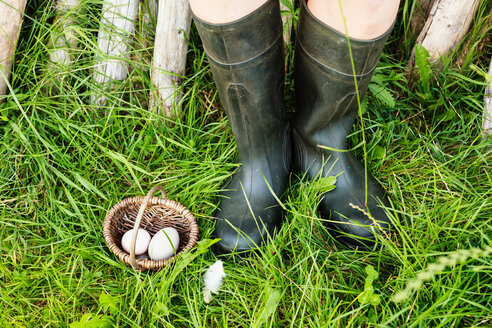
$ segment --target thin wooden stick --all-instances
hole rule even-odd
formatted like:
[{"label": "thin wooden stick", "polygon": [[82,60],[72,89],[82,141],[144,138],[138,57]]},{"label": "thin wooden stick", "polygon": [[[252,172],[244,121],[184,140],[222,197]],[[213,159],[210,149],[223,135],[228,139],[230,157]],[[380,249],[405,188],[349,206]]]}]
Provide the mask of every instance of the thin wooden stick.
[{"label": "thin wooden stick", "polygon": [[[94,78],[97,83],[102,84],[105,89],[111,82],[124,80],[128,74],[128,70],[126,62],[129,57],[129,43],[135,28],[135,23],[138,7],[138,0],[109,0],[103,4],[102,15],[98,38],[98,45],[100,49],[100,53],[96,55]],[[106,103],[106,99],[98,95],[93,95],[92,100],[99,105]]]},{"label": "thin wooden stick", "polygon": [[[7,81],[10,76],[10,72],[13,56],[19,33],[26,4],[26,0],[1,0],[0,5],[0,70],[2,70],[2,74],[0,74],[0,96],[5,95],[7,90]],[[2,98],[0,98],[0,102],[4,99]]]},{"label": "thin wooden stick", "polygon": [[490,78],[488,85],[485,90],[484,101],[484,111],[482,121],[482,133],[483,137],[492,135],[492,57],[491,57],[489,69],[488,73]]},{"label": "thin wooden stick", "polygon": [[149,109],[164,113],[168,118],[178,114],[178,108],[182,95],[179,88],[183,80],[185,74],[186,62],[186,55],[188,47],[186,39],[189,33],[191,21],[191,12],[188,0],[161,0],[159,3],[154,53],[153,56],[152,81],[156,91],[151,91]]}]

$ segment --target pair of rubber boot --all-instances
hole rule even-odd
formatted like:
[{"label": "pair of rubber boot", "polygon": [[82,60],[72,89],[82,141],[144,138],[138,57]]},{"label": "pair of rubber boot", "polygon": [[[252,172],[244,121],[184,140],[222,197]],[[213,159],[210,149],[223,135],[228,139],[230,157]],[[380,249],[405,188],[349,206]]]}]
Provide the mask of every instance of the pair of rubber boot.
[{"label": "pair of rubber boot", "polygon": [[303,0],[301,4],[296,39],[294,77],[295,81],[296,109],[291,128],[284,111],[283,100],[284,76],[284,55],[279,0],[270,0],[242,19],[226,24],[212,24],[193,17],[210,64],[219,95],[237,144],[240,167],[227,186],[217,213],[216,237],[221,238],[217,248],[220,253],[240,252],[259,246],[281,223],[283,213],[278,201],[286,189],[292,161],[299,171],[307,174],[312,180],[335,175],[337,180],[335,189],[324,194],[318,209],[333,235],[343,243],[353,247],[372,248],[375,244],[375,235],[390,228],[390,221],[381,206],[389,206],[384,193],[372,176],[365,174],[364,168],[346,148],[346,138],[358,113],[356,90],[362,100],[389,33],[370,41],[350,40],[355,71],[355,80],[346,36],[334,30],[314,17]]}]

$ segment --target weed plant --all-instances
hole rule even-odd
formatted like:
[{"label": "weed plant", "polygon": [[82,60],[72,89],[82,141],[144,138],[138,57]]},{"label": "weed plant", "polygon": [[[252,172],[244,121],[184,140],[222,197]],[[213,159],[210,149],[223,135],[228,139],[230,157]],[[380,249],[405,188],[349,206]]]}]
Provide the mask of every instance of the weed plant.
[{"label": "weed plant", "polygon": [[[383,246],[372,252],[353,250],[336,243],[324,227],[316,209],[323,183],[310,184],[304,176],[293,173],[283,201],[285,213],[283,226],[264,247],[248,256],[223,259],[227,277],[220,293],[208,306],[201,295],[203,273],[218,257],[212,252],[214,220],[212,216],[219,202],[219,193],[233,170],[237,168],[235,143],[215,89],[207,60],[195,29],[190,32],[187,70],[183,86],[182,116],[171,120],[147,110],[150,80],[152,36],[140,22],[131,45],[128,78],[106,91],[94,83],[92,66],[97,47],[97,33],[102,1],[84,0],[73,14],[78,48],[70,50],[75,61],[68,67],[49,67],[47,52],[50,35],[55,34],[53,0],[29,0],[12,70],[11,92],[2,99],[0,129],[0,327],[491,327],[492,319],[491,219],[492,215],[492,138],[480,138],[485,80],[478,72],[487,70],[491,54],[490,2],[482,0],[471,30],[459,47],[436,67],[427,63],[424,49],[417,49],[417,65],[411,75],[408,68],[411,49],[416,36],[411,34],[409,21],[417,2],[404,1],[395,27],[362,105],[368,169],[385,188],[393,207],[388,210],[395,223],[395,232],[380,241]],[[157,272],[137,272],[121,263],[105,245],[101,225],[108,210],[121,199],[144,194],[155,184],[163,184],[170,198],[179,201],[193,212],[199,223],[201,240],[198,246],[174,265]],[[292,69],[293,47],[288,48],[285,99],[289,113],[294,110]],[[363,161],[362,133],[357,124],[349,140],[359,159]],[[94,92],[105,96],[109,102],[102,108],[91,105],[90,98]]]}]

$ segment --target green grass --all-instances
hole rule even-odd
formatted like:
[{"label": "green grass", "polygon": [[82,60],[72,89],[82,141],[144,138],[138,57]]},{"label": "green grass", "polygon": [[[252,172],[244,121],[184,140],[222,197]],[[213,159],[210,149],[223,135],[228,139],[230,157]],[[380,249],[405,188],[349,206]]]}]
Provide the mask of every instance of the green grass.
[{"label": "green grass", "polygon": [[[385,246],[374,252],[355,251],[335,243],[323,226],[315,208],[320,193],[301,176],[293,176],[284,200],[286,211],[283,227],[263,249],[247,257],[225,260],[226,279],[221,291],[208,306],[202,301],[202,278],[206,268],[217,259],[210,247],[219,192],[232,170],[237,167],[234,139],[218,99],[210,71],[195,29],[191,32],[182,116],[171,125],[165,117],[147,111],[150,76],[150,49],[132,50],[131,72],[127,80],[116,84],[111,92],[102,90],[92,81],[92,68],[101,2],[84,0],[75,15],[79,48],[73,51],[76,60],[72,67],[49,73],[47,63],[47,40],[54,31],[51,1],[30,1],[16,54],[11,82],[13,90],[0,107],[4,120],[0,122],[0,289],[0,322],[2,327],[65,327],[91,318],[92,327],[104,326],[139,327],[360,327],[491,327],[492,295],[491,234],[492,203],[492,139],[480,139],[484,79],[469,64],[486,71],[490,57],[490,5],[483,0],[470,33],[454,53],[443,61],[439,70],[433,68],[428,84],[407,74],[408,55],[415,38],[409,31],[410,0],[403,3],[399,19],[376,73],[376,77],[363,104],[369,169],[388,192],[398,233],[381,241]],[[163,184],[170,198],[180,202],[196,214],[203,242],[175,265],[158,272],[137,273],[123,264],[107,249],[102,232],[102,223],[107,211],[122,198],[145,194],[154,184]],[[95,108],[89,102],[92,92],[102,93],[110,99],[106,108]],[[289,72],[285,97],[289,112],[293,109],[293,80]],[[349,139],[353,146],[363,141],[362,132],[355,130]],[[362,161],[363,153],[361,146],[355,151]],[[145,44],[141,37],[136,37],[135,44]],[[287,57],[291,68],[293,48]],[[404,300],[395,303],[395,295]]]}]

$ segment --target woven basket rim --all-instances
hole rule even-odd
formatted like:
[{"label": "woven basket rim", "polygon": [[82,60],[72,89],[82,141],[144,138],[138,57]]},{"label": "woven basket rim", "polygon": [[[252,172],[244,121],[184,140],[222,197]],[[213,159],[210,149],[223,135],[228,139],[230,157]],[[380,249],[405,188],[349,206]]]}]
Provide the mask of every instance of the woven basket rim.
[{"label": "woven basket rim", "polygon": [[[199,234],[198,227],[196,219],[186,207],[176,201],[166,198],[162,198],[153,196],[149,200],[148,205],[159,206],[177,211],[180,215],[184,217],[186,221],[184,222],[189,228],[189,240],[187,244],[183,246],[182,250],[172,257],[164,260],[156,261],[148,259],[136,259],[136,261],[139,266],[138,271],[143,271],[149,269],[154,270],[158,270],[173,262],[184,253],[190,251],[196,244]],[[117,203],[108,211],[104,220],[103,227],[104,237],[107,244],[111,251],[122,261],[127,265],[131,265],[130,260],[130,254],[123,250],[117,246],[111,230],[111,223],[117,211],[131,204],[141,205],[146,197],[144,196],[137,196],[123,199]]]}]

